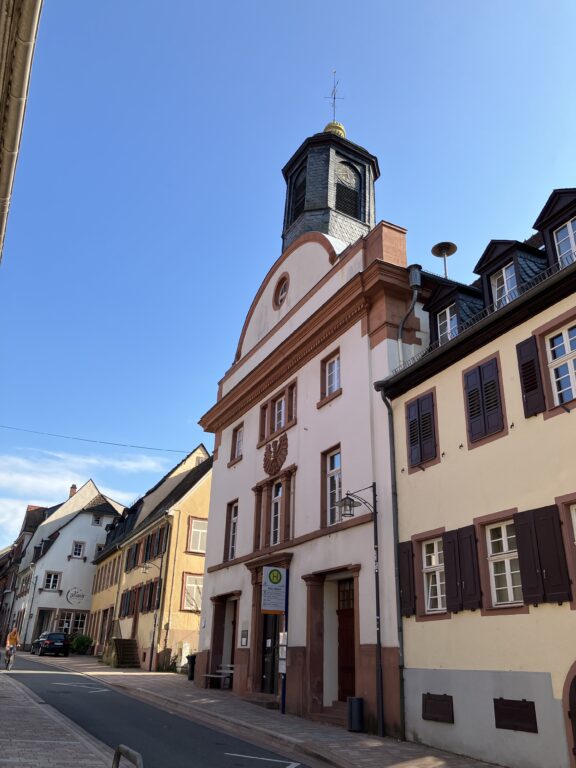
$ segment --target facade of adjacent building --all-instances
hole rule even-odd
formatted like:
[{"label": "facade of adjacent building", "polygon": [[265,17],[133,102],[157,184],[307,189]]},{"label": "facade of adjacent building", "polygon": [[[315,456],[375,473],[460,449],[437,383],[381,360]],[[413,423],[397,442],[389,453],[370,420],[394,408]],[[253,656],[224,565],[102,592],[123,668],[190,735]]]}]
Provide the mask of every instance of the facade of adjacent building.
[{"label": "facade of adjacent building", "polygon": [[[222,666],[233,667],[232,689],[237,694],[279,698],[280,632],[287,631],[286,703],[290,713],[338,718],[348,695],[364,697],[367,725],[376,729],[379,652],[384,672],[384,716],[388,733],[400,731],[398,642],[393,568],[380,573],[381,649],[377,648],[372,482],[378,482],[380,562],[394,563],[394,549],[390,511],[389,454],[385,420],[380,415],[381,403],[371,384],[398,364],[397,331],[412,299],[406,269],[405,229],[386,222],[374,223],[374,183],[379,174],[377,158],[347,139],[340,124],[330,124],[324,131],[305,140],[283,170],[287,186],[282,252],[259,287],[242,328],[235,361],[220,383],[217,403],[202,418],[201,425],[216,436],[200,649],[196,667],[196,683],[207,686]],[[289,619],[261,612],[263,569],[267,566],[286,567],[289,572]],[[410,316],[404,335],[407,355],[429,341],[419,316]],[[337,502],[345,490],[360,490],[367,504],[360,504],[354,517],[345,518]]]},{"label": "facade of adjacent building", "polygon": [[427,275],[424,282],[436,284],[428,294],[425,309],[430,315],[431,346],[377,386],[393,404],[399,520],[399,560],[404,639],[406,730],[408,738],[513,768],[565,768],[576,766],[576,472],[574,468],[576,438],[576,188],[554,190],[534,225],[538,234],[525,241],[491,241],[474,270],[479,278],[471,287]]},{"label": "facade of adjacent building", "polygon": [[91,589],[95,568],[93,560],[99,547],[104,545],[106,534],[105,529],[123,509],[122,505],[104,496],[90,479],[78,490],[72,485],[69,499],[57,507],[41,511],[44,518],[35,529],[18,563],[14,600],[9,623],[16,625],[20,633],[22,645],[26,647],[44,631],[64,631],[72,635],[85,633],[91,605]]},{"label": "facade of adjacent building", "polygon": [[105,546],[95,559],[96,567],[93,588],[92,614],[88,632],[94,641],[94,652],[113,664],[131,663],[149,669],[181,668],[186,662],[186,656],[198,649],[198,642],[211,479],[212,459],[201,444],[109,527]]}]

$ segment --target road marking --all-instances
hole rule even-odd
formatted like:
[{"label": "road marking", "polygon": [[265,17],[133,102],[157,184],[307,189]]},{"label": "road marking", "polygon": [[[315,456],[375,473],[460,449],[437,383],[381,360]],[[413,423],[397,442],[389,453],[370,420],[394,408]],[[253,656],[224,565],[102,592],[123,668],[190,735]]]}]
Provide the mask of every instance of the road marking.
[{"label": "road marking", "polygon": [[56,682],[50,684],[54,685],[68,687],[75,687],[89,689],[89,693],[107,692],[110,689],[104,688],[97,688],[93,685],[85,684],[61,683]]},{"label": "road marking", "polygon": [[244,755],[235,753],[223,753],[227,756],[231,756],[249,759],[279,763],[283,764],[288,768],[297,768],[302,764],[295,762],[291,762],[284,760],[280,760],[276,759],[253,756]]}]

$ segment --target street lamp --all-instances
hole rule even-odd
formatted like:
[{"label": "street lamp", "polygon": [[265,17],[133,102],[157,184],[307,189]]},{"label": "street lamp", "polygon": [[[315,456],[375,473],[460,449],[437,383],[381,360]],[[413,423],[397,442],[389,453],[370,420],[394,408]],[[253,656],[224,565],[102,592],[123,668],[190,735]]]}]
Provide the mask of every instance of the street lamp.
[{"label": "street lamp", "polygon": [[[373,534],[375,593],[376,641],[376,679],[378,736],[384,736],[383,686],[381,647],[380,602],[379,567],[378,518],[376,485],[374,481],[371,485],[353,492],[347,491],[345,496],[335,504],[340,508],[342,517],[353,517],[355,508],[364,506],[373,514]],[[371,503],[358,494],[371,489],[372,491],[372,501]]]}]

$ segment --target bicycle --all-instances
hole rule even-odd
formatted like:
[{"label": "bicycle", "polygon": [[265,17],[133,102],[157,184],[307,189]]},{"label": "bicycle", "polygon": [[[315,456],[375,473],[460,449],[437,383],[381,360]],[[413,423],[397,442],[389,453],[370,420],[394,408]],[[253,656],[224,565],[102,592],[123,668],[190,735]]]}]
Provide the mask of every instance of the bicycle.
[{"label": "bicycle", "polygon": [[15,654],[15,650],[16,650],[14,646],[7,646],[5,652],[5,669],[9,672],[13,667]]}]

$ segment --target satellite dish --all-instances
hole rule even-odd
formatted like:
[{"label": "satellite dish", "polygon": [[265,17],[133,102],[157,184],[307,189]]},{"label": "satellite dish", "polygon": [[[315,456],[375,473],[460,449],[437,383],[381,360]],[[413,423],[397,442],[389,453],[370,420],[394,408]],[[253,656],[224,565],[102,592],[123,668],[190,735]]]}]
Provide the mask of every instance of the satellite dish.
[{"label": "satellite dish", "polygon": [[457,251],[457,247],[454,243],[446,241],[447,242],[441,242],[432,247],[431,252],[435,257],[443,258],[444,262],[444,275],[446,279],[448,277],[447,268],[447,263],[446,259]]}]

